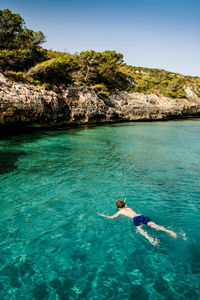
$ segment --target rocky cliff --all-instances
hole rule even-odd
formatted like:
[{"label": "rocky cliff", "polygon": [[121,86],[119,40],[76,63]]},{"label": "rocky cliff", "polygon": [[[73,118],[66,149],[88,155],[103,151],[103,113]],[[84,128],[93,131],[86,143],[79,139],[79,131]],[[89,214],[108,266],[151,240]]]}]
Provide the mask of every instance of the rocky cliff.
[{"label": "rocky cliff", "polygon": [[57,93],[52,91],[47,91],[35,86],[8,81],[1,73],[0,76],[0,126],[17,126],[15,125],[34,127],[53,127],[73,125],[90,124],[118,121],[149,120],[164,120],[176,118],[184,118],[190,116],[196,117],[200,116],[200,99],[188,87],[186,88],[187,98],[181,99],[173,99],[161,96],[159,97],[153,94],[146,95],[138,93],[118,92],[114,92],[105,100],[99,99],[93,90],[80,86],[71,86]]}]

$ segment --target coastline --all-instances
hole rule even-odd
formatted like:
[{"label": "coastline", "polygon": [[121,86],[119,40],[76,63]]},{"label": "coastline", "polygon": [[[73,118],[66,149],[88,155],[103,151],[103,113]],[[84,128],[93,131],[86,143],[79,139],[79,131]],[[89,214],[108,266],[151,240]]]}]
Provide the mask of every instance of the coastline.
[{"label": "coastline", "polygon": [[5,76],[0,73],[0,126],[1,132],[29,129],[63,129],[75,127],[103,125],[116,122],[141,121],[159,121],[176,120],[200,117],[200,98],[188,91],[187,98],[175,99],[151,94],[131,93],[123,91],[113,91],[107,99],[100,99],[94,91],[84,86],[72,85],[62,90],[57,93],[53,91],[47,91],[38,86],[18,83],[7,80]]}]

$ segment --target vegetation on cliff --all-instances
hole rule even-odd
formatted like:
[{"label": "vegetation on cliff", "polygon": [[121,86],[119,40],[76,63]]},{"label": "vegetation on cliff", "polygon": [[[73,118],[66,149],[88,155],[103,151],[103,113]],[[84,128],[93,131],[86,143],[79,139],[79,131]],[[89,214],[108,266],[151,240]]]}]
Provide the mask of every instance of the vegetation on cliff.
[{"label": "vegetation on cliff", "polygon": [[0,10],[0,67],[1,71],[5,72],[11,70],[17,72],[25,72],[32,66],[49,58],[47,51],[41,47],[41,44],[45,42],[45,38],[44,34],[40,31],[36,32],[32,30],[27,28],[23,19],[19,14],[12,13],[8,8],[4,10]]},{"label": "vegetation on cliff", "polygon": [[186,90],[185,92],[186,87],[190,87],[197,96],[200,96],[200,78],[198,77],[186,76],[179,74],[158,69],[145,68],[141,67],[136,67],[124,65],[121,68],[123,72],[130,73],[134,78],[134,80],[138,83],[138,87],[135,87],[134,90],[135,91],[146,94],[152,93],[158,95],[158,96],[162,95],[173,98],[186,98]]},{"label": "vegetation on cliff", "polygon": [[45,84],[46,83],[58,85],[61,84],[65,84],[72,83],[72,78],[70,75],[71,72],[76,70],[79,69],[79,64],[77,60],[75,59],[73,55],[69,54],[60,54],[59,56],[50,59],[38,64],[30,69],[28,73],[27,74],[27,79],[31,80],[32,78],[38,82],[39,84],[41,83]]},{"label": "vegetation on cliff", "polygon": [[0,10],[0,72],[4,73],[9,79],[39,85],[46,89],[52,89],[74,83],[74,84],[83,85],[95,90],[99,97],[103,98],[107,98],[112,90],[118,90],[133,91],[143,93],[153,93],[157,95],[162,95],[173,98],[182,98],[186,97],[185,87],[189,87],[196,94],[200,97],[200,78],[196,77],[186,76],[162,70],[129,66],[124,63],[122,54],[111,51],[97,52],[93,50],[81,52],[80,54],[73,54],[47,50],[41,47],[41,44],[45,42],[45,35],[40,31],[36,32],[26,27],[23,18],[18,14],[13,13],[8,9]]}]

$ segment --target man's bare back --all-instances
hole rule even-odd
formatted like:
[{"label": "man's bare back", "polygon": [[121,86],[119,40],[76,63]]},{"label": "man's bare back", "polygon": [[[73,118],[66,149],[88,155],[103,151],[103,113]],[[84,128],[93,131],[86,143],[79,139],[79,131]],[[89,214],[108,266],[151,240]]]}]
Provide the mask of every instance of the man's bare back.
[{"label": "man's bare back", "polygon": [[138,216],[140,215],[136,213],[133,209],[128,207],[123,207],[125,208],[121,208],[118,213],[120,214],[118,215],[123,215],[132,219],[137,216]]},{"label": "man's bare back", "polygon": [[122,207],[124,208],[119,208],[119,211],[115,214],[112,216],[105,216],[104,214],[100,214],[98,215],[103,216],[109,218],[115,218],[119,216],[119,215],[123,215],[132,219],[137,216],[140,216],[140,214],[137,214],[132,208],[126,207]]}]

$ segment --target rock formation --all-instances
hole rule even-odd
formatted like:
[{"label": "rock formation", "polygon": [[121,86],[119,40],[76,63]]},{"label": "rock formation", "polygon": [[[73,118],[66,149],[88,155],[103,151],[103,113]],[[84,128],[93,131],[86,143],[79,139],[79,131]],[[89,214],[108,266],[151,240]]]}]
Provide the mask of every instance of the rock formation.
[{"label": "rock formation", "polygon": [[150,120],[164,120],[176,118],[183,118],[191,116],[195,117],[200,116],[200,99],[191,91],[189,87],[186,88],[187,98],[181,99],[173,99],[161,96],[159,97],[153,94],[145,95],[146,94],[122,92],[123,91],[114,92],[105,100],[98,98],[94,91],[83,86],[71,86],[57,93],[52,91],[48,91],[32,85],[18,83],[9,81],[0,73],[0,126],[11,126],[48,127],[71,126],[85,124],[92,124],[119,121]]}]

